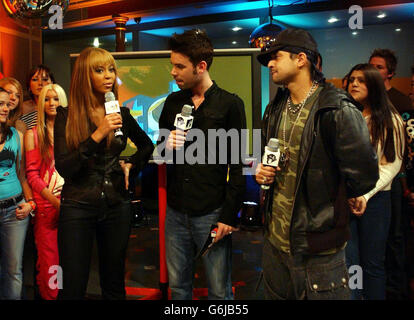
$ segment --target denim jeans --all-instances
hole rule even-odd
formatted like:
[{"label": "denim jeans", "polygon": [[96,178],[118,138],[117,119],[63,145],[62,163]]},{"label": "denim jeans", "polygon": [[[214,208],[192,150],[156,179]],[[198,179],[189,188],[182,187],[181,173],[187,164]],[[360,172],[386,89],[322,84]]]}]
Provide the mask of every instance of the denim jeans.
[{"label": "denim jeans", "polygon": [[58,291],[58,300],[80,300],[84,299],[87,288],[94,236],[96,235],[99,263],[99,273],[103,299],[122,300],[126,299],[125,284],[125,265],[126,253],[130,232],[132,215],[130,202],[124,202],[114,207],[108,207],[103,198],[101,207],[96,207],[67,200],[63,201],[61,205],[58,226],[58,241],[59,261],[61,265],[63,274],[63,289]]},{"label": "denim jeans", "polygon": [[363,276],[363,289],[352,289],[351,294],[352,300],[359,300],[362,298],[369,300],[385,300],[385,294],[386,275],[385,270],[385,259],[386,243],[389,230],[391,215],[391,191],[382,191],[373,196],[368,202],[365,213],[359,217],[352,215],[350,219],[351,238],[346,247],[346,258],[348,267],[354,265],[358,265],[362,268]]},{"label": "denim jeans", "polygon": [[29,223],[29,217],[27,217],[23,220],[18,220],[16,217],[16,205],[13,205],[7,208],[0,209],[0,246],[1,280],[0,289],[1,299],[16,300],[20,300],[21,298],[23,280],[22,282],[23,275],[22,271],[23,253],[26,233]]},{"label": "denim jeans", "polygon": [[272,245],[269,240],[265,238],[264,240],[262,260],[263,268],[264,291],[266,300],[349,300],[350,294],[348,284],[349,279],[346,267],[344,250],[341,250],[336,253],[328,255],[304,255],[292,256],[279,250]]},{"label": "denim jeans", "polygon": [[[190,216],[179,212],[167,206],[165,239],[166,245],[166,254],[169,282],[169,286],[171,290],[172,299],[177,300],[192,300],[192,295],[194,270],[195,260],[194,262],[195,254],[199,252],[208,238],[210,231],[211,225],[217,223],[221,208],[215,210],[209,214],[201,216]],[[206,255],[201,258],[205,269],[208,285],[208,299],[224,299],[229,300],[233,299],[231,276],[232,265],[231,244],[231,236],[226,236],[212,247]]]}]

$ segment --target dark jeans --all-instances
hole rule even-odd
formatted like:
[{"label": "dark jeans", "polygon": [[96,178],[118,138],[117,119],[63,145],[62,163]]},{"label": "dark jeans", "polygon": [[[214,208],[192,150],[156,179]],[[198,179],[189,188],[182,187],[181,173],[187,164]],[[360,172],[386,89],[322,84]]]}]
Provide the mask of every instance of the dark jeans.
[{"label": "dark jeans", "polygon": [[[171,291],[171,296],[173,300],[191,300],[193,297],[193,285],[194,269],[196,261],[194,261],[194,251],[199,252],[208,238],[212,224],[216,224],[221,212],[221,208],[215,210],[208,214],[200,216],[190,216],[179,212],[167,206],[165,239],[166,243],[166,257],[168,270],[169,284]],[[231,280],[232,262],[232,255],[231,236],[226,236],[212,247],[206,255],[201,257],[205,269],[208,287],[208,300],[233,300],[232,284]]]},{"label": "dark jeans", "polygon": [[93,244],[93,238],[96,233],[99,262],[100,282],[103,299],[125,299],[125,284],[124,280],[126,251],[131,227],[131,202],[124,202],[114,207],[108,207],[103,199],[102,206],[98,208],[66,200],[62,202],[60,212],[58,230],[59,259],[63,274],[63,289],[59,291],[58,299],[67,300],[77,300],[84,299],[87,287]]},{"label": "dark jeans", "polygon": [[409,290],[406,266],[406,252],[409,223],[408,211],[403,206],[402,186],[399,178],[395,178],[393,181],[391,191],[391,200],[392,210],[391,219],[386,248],[386,253],[385,264],[387,276],[386,287],[387,299],[397,300],[409,298]]},{"label": "dark jeans", "polygon": [[266,239],[264,241],[262,261],[263,263],[263,274],[265,298],[275,300],[349,300],[350,294],[348,283],[349,278],[345,263],[344,249],[330,255],[293,256],[278,250]]},{"label": "dark jeans", "polygon": [[351,294],[353,300],[359,300],[362,298],[369,300],[385,300],[385,285],[386,281],[385,266],[385,251],[391,216],[391,191],[382,191],[373,196],[368,202],[365,213],[360,218],[352,214],[350,220],[351,238],[348,243],[346,249],[346,258],[348,267],[355,265],[361,266],[363,273],[363,289],[353,289]]}]

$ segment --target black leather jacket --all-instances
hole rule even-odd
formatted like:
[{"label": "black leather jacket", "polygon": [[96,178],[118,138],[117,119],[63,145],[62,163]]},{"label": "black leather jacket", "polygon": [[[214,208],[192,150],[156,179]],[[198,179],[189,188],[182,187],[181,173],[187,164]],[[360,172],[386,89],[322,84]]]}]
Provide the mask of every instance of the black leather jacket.
[{"label": "black leather jacket", "polygon": [[[139,150],[131,156],[129,162],[133,163],[139,172],[150,158],[154,148],[152,142],[146,134],[131,115],[128,108],[121,107],[122,125],[121,131],[124,133],[120,138],[115,138],[108,149],[106,146],[107,139],[103,139],[98,145],[90,136],[84,141],[80,143],[78,148],[72,151],[68,150],[65,136],[68,113],[67,108],[58,107],[54,127],[54,142],[55,166],[60,175],[66,180],[62,190],[62,201],[69,200],[94,206],[99,206],[104,197],[108,204],[112,206],[129,199],[128,191],[125,189],[124,174],[119,163],[119,155],[125,149],[127,142],[127,137],[131,139]],[[92,133],[97,126],[91,125]],[[87,121],[87,119],[79,119],[79,121]]]},{"label": "black leather jacket", "polygon": [[[296,187],[290,229],[290,254],[312,254],[334,248],[341,247],[349,238],[349,210],[346,199],[363,195],[374,188],[379,177],[376,153],[370,142],[370,137],[366,123],[361,113],[356,107],[352,98],[344,91],[336,88],[331,84],[325,83],[314,105],[311,110],[303,132],[298,163],[298,170],[296,178]],[[278,131],[281,117],[289,93],[287,89],[279,89],[274,100],[267,106],[262,123],[262,146],[265,146],[270,138],[275,137]],[[266,230],[272,213],[273,187],[266,192],[264,204]]]}]

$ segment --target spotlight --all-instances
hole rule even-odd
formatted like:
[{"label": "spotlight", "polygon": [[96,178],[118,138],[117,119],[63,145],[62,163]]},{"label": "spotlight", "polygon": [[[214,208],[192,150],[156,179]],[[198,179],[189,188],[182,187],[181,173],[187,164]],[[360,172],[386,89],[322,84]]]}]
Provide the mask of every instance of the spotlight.
[{"label": "spotlight", "polygon": [[333,23],[339,21],[337,18],[333,17],[331,17],[328,21],[329,23]]}]

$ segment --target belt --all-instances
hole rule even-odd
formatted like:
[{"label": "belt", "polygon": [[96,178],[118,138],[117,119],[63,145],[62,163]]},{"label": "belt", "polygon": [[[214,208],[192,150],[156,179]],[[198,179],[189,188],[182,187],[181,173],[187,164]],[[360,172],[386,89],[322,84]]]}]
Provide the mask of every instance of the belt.
[{"label": "belt", "polygon": [[23,199],[23,195],[21,194],[15,197],[0,201],[0,208],[2,209],[7,208],[13,205],[17,205],[17,203],[21,201]]}]

